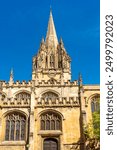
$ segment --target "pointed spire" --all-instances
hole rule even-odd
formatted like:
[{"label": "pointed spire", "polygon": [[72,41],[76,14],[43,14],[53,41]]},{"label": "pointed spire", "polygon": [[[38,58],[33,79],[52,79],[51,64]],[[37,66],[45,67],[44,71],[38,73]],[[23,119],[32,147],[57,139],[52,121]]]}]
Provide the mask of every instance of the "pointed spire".
[{"label": "pointed spire", "polygon": [[79,75],[79,86],[82,87],[82,76],[80,72]]},{"label": "pointed spire", "polygon": [[55,28],[52,14],[52,9],[50,9],[50,15],[49,19],[47,32],[46,37],[46,42],[47,46],[52,45],[56,47],[57,47],[58,43],[58,41]]},{"label": "pointed spire", "polygon": [[60,40],[60,44],[64,46],[64,44],[61,36]]},{"label": "pointed spire", "polygon": [[9,84],[12,85],[14,81],[13,78],[13,69],[11,69],[10,75]]},{"label": "pointed spire", "polygon": [[44,43],[44,37],[42,37],[41,43]]}]

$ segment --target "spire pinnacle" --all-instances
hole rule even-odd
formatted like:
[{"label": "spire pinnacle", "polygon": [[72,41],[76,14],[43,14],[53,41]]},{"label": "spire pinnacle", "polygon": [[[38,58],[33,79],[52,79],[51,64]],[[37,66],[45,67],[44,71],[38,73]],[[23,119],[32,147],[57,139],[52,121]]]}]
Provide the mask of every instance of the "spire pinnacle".
[{"label": "spire pinnacle", "polygon": [[12,84],[14,82],[13,77],[13,69],[11,69],[10,75],[9,84]]},{"label": "spire pinnacle", "polygon": [[44,43],[44,37],[42,37],[41,43]]},{"label": "spire pinnacle", "polygon": [[51,46],[57,47],[58,43],[58,41],[55,28],[52,14],[52,10],[50,7],[50,15],[49,19],[47,32],[46,37],[46,42],[47,46],[53,45]]}]

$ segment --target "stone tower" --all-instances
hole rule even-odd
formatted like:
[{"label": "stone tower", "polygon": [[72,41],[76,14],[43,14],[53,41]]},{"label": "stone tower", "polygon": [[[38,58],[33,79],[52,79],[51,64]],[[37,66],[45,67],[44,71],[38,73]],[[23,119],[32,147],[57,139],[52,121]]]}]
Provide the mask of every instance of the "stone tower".
[{"label": "stone tower", "polygon": [[39,50],[36,56],[33,57],[33,65],[32,80],[36,80],[40,81],[44,80],[45,81],[51,80],[62,81],[66,81],[71,80],[71,73],[70,62],[71,60],[65,49],[62,39],[61,38],[59,43],[58,40],[57,36],[53,19],[52,12],[53,11],[50,11],[50,15],[49,19],[47,32],[46,37],[46,39],[42,38],[42,39]]},{"label": "stone tower", "polygon": [[97,100],[100,94],[100,89],[99,85],[83,85],[81,76],[79,79],[79,85],[77,81],[71,82],[71,71],[70,64],[71,60],[65,49],[62,39],[61,38],[59,43],[57,37],[52,14],[52,10],[50,13],[47,31],[46,38],[42,38],[42,39],[37,55],[33,57],[32,66],[32,80],[27,82],[25,81],[14,81],[13,74],[13,70],[11,70],[9,82],[4,81],[0,81],[0,150],[80,150],[85,150],[84,148],[83,123],[86,124],[92,119],[92,112],[96,111],[97,107]]}]

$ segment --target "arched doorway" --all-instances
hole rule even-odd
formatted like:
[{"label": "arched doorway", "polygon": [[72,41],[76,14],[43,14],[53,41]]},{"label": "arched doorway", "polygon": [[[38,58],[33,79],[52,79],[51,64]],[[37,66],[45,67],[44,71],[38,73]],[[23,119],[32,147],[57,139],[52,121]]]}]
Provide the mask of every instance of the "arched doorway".
[{"label": "arched doorway", "polygon": [[48,138],[44,140],[43,146],[43,150],[58,150],[58,141],[56,139],[50,138]]}]

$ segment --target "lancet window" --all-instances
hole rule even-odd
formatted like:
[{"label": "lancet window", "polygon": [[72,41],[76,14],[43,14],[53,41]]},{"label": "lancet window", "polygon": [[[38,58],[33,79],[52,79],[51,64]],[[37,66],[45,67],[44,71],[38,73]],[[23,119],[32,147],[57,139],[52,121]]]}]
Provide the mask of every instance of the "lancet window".
[{"label": "lancet window", "polygon": [[99,95],[95,96],[94,96],[91,101],[91,111],[94,112],[99,111],[100,107],[99,99],[100,101],[100,99]]},{"label": "lancet window", "polygon": [[52,67],[53,69],[54,65],[54,55],[52,53],[50,56],[50,67]]},{"label": "lancet window", "polygon": [[57,114],[52,112],[48,112],[41,115],[41,130],[61,130],[61,126],[62,122],[61,121],[61,117]]},{"label": "lancet window", "polygon": [[6,116],[6,127],[5,136],[5,140],[10,141],[14,141],[25,140],[26,136],[26,117],[23,115],[19,113],[13,113]]}]

